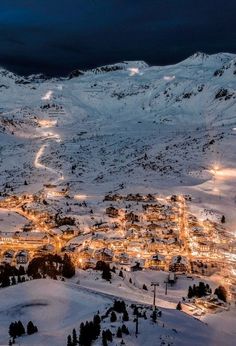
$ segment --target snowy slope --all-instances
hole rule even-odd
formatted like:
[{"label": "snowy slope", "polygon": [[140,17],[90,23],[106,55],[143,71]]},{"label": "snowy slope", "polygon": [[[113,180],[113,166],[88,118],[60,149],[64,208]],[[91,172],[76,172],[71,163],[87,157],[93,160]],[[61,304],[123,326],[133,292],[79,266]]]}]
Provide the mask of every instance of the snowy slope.
[{"label": "snowy slope", "polygon": [[[106,308],[112,305],[113,298],[99,293],[93,293],[80,288],[76,284],[71,284],[49,280],[35,280],[0,290],[1,307],[0,316],[0,344],[8,344],[8,329],[9,325],[12,321],[21,320],[25,326],[30,319],[38,326],[39,332],[31,336],[26,336],[16,339],[16,344],[36,346],[40,345],[65,346],[67,337],[75,327],[78,333],[80,321],[92,320],[94,314],[99,310],[101,314],[106,311]],[[153,346],[161,344],[163,340],[177,346],[188,345],[222,345],[233,346],[233,340],[231,336],[225,339],[226,335],[223,331],[219,333],[211,327],[185,314],[174,309],[164,309],[162,311],[162,315],[157,325],[153,325],[150,320],[140,320],[140,333],[137,339],[135,337],[135,323],[131,320],[127,324],[130,331],[130,336],[125,339],[127,346],[137,345],[138,346]],[[120,325],[120,321],[112,324],[116,328]],[[128,294],[127,299],[132,301],[132,294]],[[101,326],[104,328],[112,327],[107,324]],[[101,340],[94,344],[101,345]]]},{"label": "snowy slope", "polygon": [[[227,220],[226,227],[235,232],[236,217],[235,210],[236,166],[235,142],[236,136],[236,55],[224,53],[209,56],[202,53],[196,54],[175,66],[151,67],[143,62],[125,62],[88,71],[75,72],[67,78],[48,80],[41,76],[20,77],[3,69],[0,70],[0,180],[2,199],[9,195],[42,191],[47,192],[43,185],[50,183],[56,185],[58,189],[67,187],[69,198],[53,198],[47,195],[48,209],[75,214],[84,232],[88,226],[91,221],[90,208],[94,209],[94,219],[100,220],[104,214],[104,206],[101,202],[108,191],[124,193],[189,193],[193,195],[192,210],[197,214],[210,209],[224,213]],[[0,343],[6,343],[8,323],[15,319],[33,320],[41,330],[40,345],[64,345],[66,336],[74,326],[104,306],[109,298],[78,290],[58,282],[39,282],[35,281],[0,290],[1,308]],[[202,344],[217,345],[223,344],[224,334],[215,328],[208,327],[172,309],[166,311],[166,323],[171,321],[171,328],[185,328],[175,341],[176,345],[189,345],[189,337],[197,341],[194,345]],[[1,230],[9,226],[13,230],[24,221],[14,214],[10,221],[6,210],[1,213]],[[122,286],[118,290],[112,289],[115,294],[132,298],[132,287]],[[23,344],[38,345],[38,340],[34,336],[25,339]],[[98,283],[95,289],[104,292],[104,285]],[[80,200],[86,200],[87,208],[78,205]],[[142,301],[142,294],[135,292],[135,299]],[[87,287],[91,284],[85,277],[83,284]],[[176,304],[177,296],[173,295],[172,304]],[[217,164],[217,172],[212,169]],[[210,316],[209,323],[215,318]],[[145,345],[142,339],[139,345]],[[82,312],[78,317],[76,311]],[[184,292],[181,286],[178,291]]]},{"label": "snowy slope", "polygon": [[[217,207],[225,205],[225,212],[232,209],[234,202],[235,126],[236,96],[235,92],[236,80],[236,56],[225,52],[210,56],[202,53],[198,53],[176,65],[161,67],[150,67],[143,62],[126,62],[79,73],[79,77],[47,80],[40,76],[20,77],[1,69],[0,74],[0,167],[2,188],[6,182],[12,187],[6,192],[39,191],[44,183],[69,184],[71,195],[78,194],[90,196],[94,199],[101,199],[107,192],[122,189],[126,192],[189,192],[198,198],[202,197]],[[226,171],[226,179],[217,181],[223,202],[218,203],[218,192],[214,192],[212,166],[216,163]],[[235,219],[230,211],[228,218],[233,229]],[[28,182],[29,186],[23,186],[24,179]]]}]

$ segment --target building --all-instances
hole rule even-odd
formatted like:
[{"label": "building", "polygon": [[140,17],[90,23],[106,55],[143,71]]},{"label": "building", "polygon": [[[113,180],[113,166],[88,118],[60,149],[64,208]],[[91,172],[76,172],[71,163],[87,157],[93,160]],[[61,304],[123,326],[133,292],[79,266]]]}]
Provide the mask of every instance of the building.
[{"label": "building", "polygon": [[15,240],[15,233],[13,232],[0,232],[0,242],[1,244],[8,243],[13,243]]},{"label": "building", "polygon": [[147,266],[151,269],[158,270],[165,270],[166,263],[165,258],[165,256],[160,254],[155,254],[157,255],[153,255],[147,262]]},{"label": "building", "polygon": [[28,252],[23,250],[19,251],[16,255],[16,260],[17,264],[26,264],[28,262],[29,258]]},{"label": "building", "polygon": [[113,257],[113,253],[110,249],[104,248],[103,249],[97,250],[95,251],[94,256],[95,259],[98,260],[106,262],[112,262]]},{"label": "building", "polygon": [[22,243],[29,246],[37,246],[50,243],[49,242],[49,237],[46,233],[42,232],[17,232],[15,233],[15,237],[14,239],[16,243]]},{"label": "building", "polygon": [[188,262],[186,258],[186,257],[178,255],[179,256],[174,256],[171,261],[169,268],[170,271],[174,272],[185,273],[187,272],[189,267]]},{"label": "building", "polygon": [[130,271],[133,272],[138,271],[142,271],[143,269],[139,262],[136,262],[136,264],[130,267]]},{"label": "building", "polygon": [[109,217],[114,218],[118,217],[119,215],[119,210],[116,208],[112,206],[107,208],[106,209],[106,213]]}]

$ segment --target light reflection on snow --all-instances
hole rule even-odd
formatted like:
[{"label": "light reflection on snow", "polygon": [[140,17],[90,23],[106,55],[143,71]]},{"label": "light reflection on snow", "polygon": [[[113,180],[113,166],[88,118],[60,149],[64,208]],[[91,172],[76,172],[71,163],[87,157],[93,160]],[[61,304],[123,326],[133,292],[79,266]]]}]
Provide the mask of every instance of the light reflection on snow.
[{"label": "light reflection on snow", "polygon": [[57,120],[52,120],[40,119],[42,120],[38,120],[38,123],[41,127],[48,128],[55,126],[57,124]]},{"label": "light reflection on snow", "polygon": [[171,81],[175,79],[177,77],[173,76],[165,76],[162,78],[166,81]]},{"label": "light reflection on snow", "polygon": [[130,75],[131,77],[137,75],[142,75],[142,74],[139,69],[140,68],[136,68],[135,67],[131,68],[128,68],[129,73],[129,77]]},{"label": "light reflection on snow", "polygon": [[88,196],[84,194],[78,194],[74,196],[74,199],[79,200],[83,200],[87,199]]},{"label": "light reflection on snow", "polygon": [[49,90],[41,99],[45,101],[47,101],[51,100],[53,93],[53,91]]}]

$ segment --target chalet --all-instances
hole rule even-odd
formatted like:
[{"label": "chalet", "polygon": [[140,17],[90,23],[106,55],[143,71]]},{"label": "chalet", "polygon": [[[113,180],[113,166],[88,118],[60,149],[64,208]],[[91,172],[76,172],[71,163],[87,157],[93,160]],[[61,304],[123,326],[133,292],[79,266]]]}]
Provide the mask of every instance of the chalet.
[{"label": "chalet", "polygon": [[15,233],[13,232],[0,232],[0,243],[13,243],[15,240]]},{"label": "chalet", "polygon": [[3,255],[3,262],[5,263],[9,263],[9,265],[12,261],[14,257],[14,251],[12,250],[7,250],[9,251],[5,251]]},{"label": "chalet", "polygon": [[116,208],[112,206],[111,206],[107,208],[106,209],[106,213],[109,217],[113,218],[117,218],[119,215],[119,209]]},{"label": "chalet", "polygon": [[12,250],[8,250],[4,252],[3,256],[6,258],[11,258],[11,260],[14,256],[14,251]]},{"label": "chalet", "polygon": [[54,252],[55,248],[54,245],[50,244],[46,244],[44,245],[40,247],[39,247],[37,251],[41,253],[49,253]]},{"label": "chalet", "polygon": [[112,262],[113,257],[113,253],[110,249],[105,248],[95,251],[94,256],[96,260],[98,260],[106,262]]},{"label": "chalet", "polygon": [[188,271],[188,262],[186,257],[179,255],[173,257],[169,266],[169,270],[172,272],[175,272],[184,273]]},{"label": "chalet", "polygon": [[28,244],[33,246],[34,245],[46,244],[49,243],[49,237],[46,233],[42,232],[16,232],[15,235],[15,240],[17,243],[21,243]]},{"label": "chalet", "polygon": [[28,262],[29,258],[28,252],[23,250],[19,251],[16,255],[16,260],[17,264],[26,264]]},{"label": "chalet", "polygon": [[92,256],[93,254],[93,250],[89,249],[91,248],[85,247],[87,248],[83,248],[79,253],[78,252],[79,258],[86,260],[84,259],[90,259],[90,258],[94,256]]},{"label": "chalet", "polygon": [[151,223],[149,224],[148,224],[146,228],[148,230],[146,231],[151,231],[158,232],[162,231],[163,227],[164,226],[156,223]]},{"label": "chalet", "polygon": [[140,226],[139,228],[133,227],[132,226],[127,230],[126,234],[126,238],[128,239],[132,239],[139,238],[141,234],[140,233]]},{"label": "chalet", "polygon": [[136,262],[135,265],[131,266],[130,269],[131,272],[140,271],[144,270],[143,269],[139,262]]},{"label": "chalet", "polygon": [[147,246],[148,251],[157,252],[158,250],[158,252],[166,249],[166,246],[163,240],[155,238],[153,238],[149,240]]},{"label": "chalet", "polygon": [[79,231],[78,230],[75,226],[69,226],[63,225],[65,226],[60,226],[59,228],[62,233],[63,238],[65,239],[69,239],[78,235]]},{"label": "chalet", "polygon": [[105,232],[109,231],[110,228],[108,224],[104,222],[100,223],[97,223],[93,226],[91,228],[92,231],[99,232]]},{"label": "chalet", "polygon": [[99,238],[97,235],[96,233],[96,235],[92,237],[90,245],[91,248],[96,249],[100,249],[104,248],[106,243],[104,238],[100,236]]},{"label": "chalet", "polygon": [[129,257],[127,253],[120,253],[122,254],[117,254],[114,259],[114,261],[119,263],[122,264],[128,264],[129,262]]},{"label": "chalet", "polygon": [[118,201],[122,200],[122,196],[118,195],[120,194],[115,194],[113,195],[109,194],[105,196],[104,201]]},{"label": "chalet", "polygon": [[134,241],[132,241],[128,242],[127,247],[127,252],[132,252],[130,253],[136,252],[140,252],[144,249],[144,245],[142,237],[141,239]]},{"label": "chalet", "polygon": [[148,267],[151,269],[160,270],[164,270],[165,268],[166,263],[165,258],[166,257],[160,254],[155,254],[157,255],[153,255],[148,261]]},{"label": "chalet", "polygon": [[123,252],[126,247],[126,240],[121,238],[119,238],[113,237],[115,238],[110,238],[106,240],[106,243],[108,247],[112,247],[110,248],[117,250],[115,251],[119,251]]},{"label": "chalet", "polygon": [[128,212],[130,213],[126,213],[125,216],[125,220],[128,222],[133,222],[131,223],[135,222],[139,222],[139,218],[138,215],[137,215],[132,212]]},{"label": "chalet", "polygon": [[79,262],[79,266],[83,268],[84,269],[95,269],[97,261],[93,259],[80,259]]}]

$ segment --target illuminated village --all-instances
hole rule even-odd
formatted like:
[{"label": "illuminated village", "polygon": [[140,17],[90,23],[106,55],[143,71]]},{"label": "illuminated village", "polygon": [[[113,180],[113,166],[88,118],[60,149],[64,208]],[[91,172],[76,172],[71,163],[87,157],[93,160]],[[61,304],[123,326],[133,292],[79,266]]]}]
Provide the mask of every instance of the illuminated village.
[{"label": "illuminated village", "polygon": [[[230,120],[210,129],[205,124],[205,107],[195,118],[195,123],[180,123],[179,118],[180,106],[188,111],[196,105],[195,97],[202,97],[202,86],[190,95],[181,81],[182,75],[176,67],[166,73],[150,68],[143,62],[132,62],[89,71],[81,78],[39,82],[35,81],[23,84],[16,79],[13,89],[20,89],[19,108],[8,109],[11,88],[4,90],[5,101],[0,109],[0,134],[3,140],[0,149],[1,186],[0,195],[0,299],[7,304],[6,294],[11,297],[12,310],[6,305],[0,321],[4,326],[0,332],[0,342],[6,342],[12,318],[21,320],[21,316],[32,316],[40,332],[31,339],[24,338],[24,345],[49,345],[63,345],[75,326],[78,330],[78,311],[83,312],[79,319],[82,324],[100,309],[102,318],[113,300],[124,300],[131,317],[133,303],[148,311],[140,313],[142,332],[138,335],[136,322],[130,317],[129,325],[130,336],[124,337],[127,346],[157,346],[146,339],[145,327],[160,338],[160,345],[170,345],[181,337],[176,345],[182,345],[183,340],[192,340],[193,329],[201,343],[224,338],[224,332],[216,333],[223,321],[232,321],[235,313],[236,290],[235,183],[234,153],[236,128],[227,112],[233,112],[234,98],[218,100],[218,79],[203,100],[213,97],[214,114],[226,114]],[[189,58],[188,64],[192,68],[199,59],[216,61],[206,80],[206,84],[222,60],[197,54]],[[112,329],[114,325],[109,314],[104,319],[104,327]],[[189,90],[195,89],[196,81],[191,81],[192,72],[188,73]],[[152,95],[144,79],[151,78]],[[234,327],[230,326],[230,343],[233,337]],[[230,57],[224,55],[220,58],[228,61]],[[189,331],[185,327],[188,322],[192,326]],[[115,329],[123,318],[119,316]],[[156,110],[163,106],[157,117]],[[26,99],[32,102],[25,107]],[[118,331],[113,329],[114,339]],[[63,315],[59,321],[54,318]],[[64,321],[70,321],[65,328]],[[58,325],[50,325],[55,320]],[[159,314],[156,322],[155,313]]]},{"label": "illuminated village", "polygon": [[[148,269],[189,275],[194,274],[208,277],[217,272],[226,282],[229,296],[233,301],[236,297],[236,272],[235,255],[236,241],[232,240],[232,236],[224,226],[224,216],[217,222],[207,220],[200,220],[190,212],[191,202],[191,195],[174,195],[166,197],[151,194],[147,195],[135,194],[122,195],[118,194],[111,194],[104,196],[104,200],[99,204],[99,210],[103,209],[103,213],[98,215],[84,195],[71,197],[68,187],[60,190],[50,186],[45,186],[45,192],[30,196],[26,195],[2,198],[0,205],[1,208],[18,214],[26,218],[27,222],[18,232],[1,232],[0,237],[2,262],[21,264],[26,264],[34,257],[46,254],[69,254],[76,267],[86,269],[96,267],[97,261],[103,261],[119,268],[129,271]],[[86,226],[82,226],[72,212],[58,215],[51,206],[57,199],[66,199],[67,211],[79,206],[83,213],[90,220]]]}]

